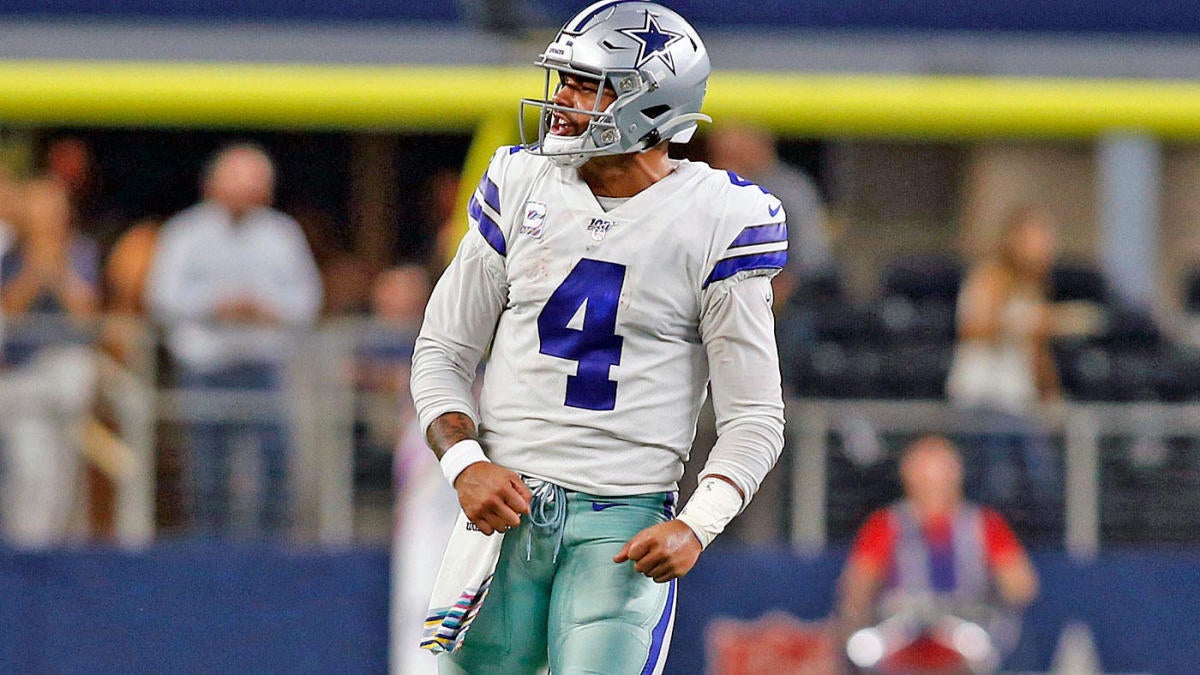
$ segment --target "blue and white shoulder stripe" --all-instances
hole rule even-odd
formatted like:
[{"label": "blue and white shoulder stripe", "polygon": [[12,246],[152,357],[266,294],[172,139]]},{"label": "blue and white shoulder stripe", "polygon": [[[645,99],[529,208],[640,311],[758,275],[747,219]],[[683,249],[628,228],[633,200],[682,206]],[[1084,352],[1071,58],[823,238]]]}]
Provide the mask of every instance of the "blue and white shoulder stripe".
[{"label": "blue and white shoulder stripe", "polygon": [[788,238],[786,218],[781,201],[764,188],[732,171],[715,170],[712,174],[724,178],[729,187],[721,196],[728,200],[727,223],[722,230],[726,235],[743,222],[756,223],[733,230],[738,233],[716,259],[711,271],[703,283],[703,288],[743,272],[758,271],[769,275],[779,271],[786,264]]},{"label": "blue and white shoulder stripe", "polygon": [[508,251],[504,234],[501,225],[502,208],[499,185],[493,176],[502,175],[504,158],[511,154],[503,148],[497,152],[484,175],[481,179],[468,204],[468,215],[472,225],[476,226],[481,234],[491,247],[504,257]]},{"label": "blue and white shoulder stripe", "polygon": [[788,236],[785,222],[780,221],[747,226],[743,228],[721,255],[703,284],[705,288],[711,284],[733,276],[741,272],[753,270],[778,271],[786,265]]}]

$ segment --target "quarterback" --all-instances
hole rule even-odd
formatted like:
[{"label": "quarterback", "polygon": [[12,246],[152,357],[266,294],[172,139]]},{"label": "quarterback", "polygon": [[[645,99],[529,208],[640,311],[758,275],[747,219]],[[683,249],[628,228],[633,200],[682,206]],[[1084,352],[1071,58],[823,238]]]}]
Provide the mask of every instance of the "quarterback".
[{"label": "quarterback", "polygon": [[[545,96],[520,102],[538,114],[521,117],[523,145],[497,149],[469,207],[470,228],[433,294],[413,359],[412,390],[423,430],[463,508],[437,584],[461,589],[432,602],[423,645],[438,653],[442,673],[608,673],[660,673],[669,647],[678,579],[692,568],[702,551],[747,504],[782,450],[784,422],[769,280],[786,262],[787,232],[780,200],[735,174],[668,157],[667,143],[689,141],[698,124],[710,69],[707,51],[693,27],[675,12],[649,1],[605,1],[592,4],[567,22],[536,62],[546,73]],[[675,495],[710,382],[719,433],[693,496],[676,516]],[[476,365],[491,347],[478,407],[470,393]],[[525,125],[537,117],[537,136]]]}]

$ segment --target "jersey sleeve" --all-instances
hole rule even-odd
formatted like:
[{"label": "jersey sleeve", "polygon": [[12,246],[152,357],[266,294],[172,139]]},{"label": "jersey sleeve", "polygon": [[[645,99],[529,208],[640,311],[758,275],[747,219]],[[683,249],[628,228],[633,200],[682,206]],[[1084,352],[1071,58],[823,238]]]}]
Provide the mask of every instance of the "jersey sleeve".
[{"label": "jersey sleeve", "polygon": [[743,509],[757,491],[763,479],[776,462],[783,447],[784,418],[778,358],[774,335],[771,288],[768,276],[759,276],[724,285],[705,295],[700,326],[709,364],[711,388],[716,419],[717,439],[701,475],[717,474],[728,477],[744,493]]},{"label": "jersey sleeve", "polygon": [[784,422],[780,370],[774,330],[773,301],[770,280],[786,262],[787,234],[782,204],[767,192],[729,172],[729,182],[722,185],[724,208],[714,232],[702,285],[700,332],[707,354],[718,437],[701,475],[716,474],[729,477],[744,495],[743,507],[748,503],[782,451]]},{"label": "jersey sleeve", "polygon": [[702,286],[704,290],[723,281],[754,276],[773,277],[787,264],[788,231],[782,202],[764,189],[727,171],[730,184],[721,187],[727,191],[725,211],[722,219],[716,230]]},{"label": "jersey sleeve", "polygon": [[501,203],[501,191],[500,186],[504,180],[510,157],[519,149],[515,146],[505,146],[498,149],[491,159],[487,170],[482,177],[468,204],[468,217],[471,229],[476,231],[491,248],[501,256],[506,256],[509,233],[504,225],[505,205]]},{"label": "jersey sleeve", "polygon": [[499,195],[503,177],[506,148],[501,148],[494,157],[471,200],[468,213],[469,227],[453,259],[434,288],[427,306],[421,331],[416,341],[412,360],[411,391],[422,430],[426,430],[437,417],[448,412],[458,412],[468,415],[478,426],[480,418],[472,391],[477,366],[490,343],[499,317],[507,302],[508,291],[505,267],[506,241]]}]

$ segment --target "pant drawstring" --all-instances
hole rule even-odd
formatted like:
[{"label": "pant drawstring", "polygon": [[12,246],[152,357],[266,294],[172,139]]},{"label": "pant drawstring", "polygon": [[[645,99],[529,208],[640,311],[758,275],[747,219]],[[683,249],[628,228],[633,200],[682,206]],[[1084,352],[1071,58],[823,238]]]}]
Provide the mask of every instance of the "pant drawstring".
[{"label": "pant drawstring", "polygon": [[[552,528],[556,537],[552,562],[556,562],[563,538],[563,532],[567,515],[565,490],[558,485],[537,479],[526,478],[526,483],[532,491],[529,519],[532,526],[543,529]],[[526,546],[527,562],[532,559],[532,547],[533,527],[526,531]]]}]

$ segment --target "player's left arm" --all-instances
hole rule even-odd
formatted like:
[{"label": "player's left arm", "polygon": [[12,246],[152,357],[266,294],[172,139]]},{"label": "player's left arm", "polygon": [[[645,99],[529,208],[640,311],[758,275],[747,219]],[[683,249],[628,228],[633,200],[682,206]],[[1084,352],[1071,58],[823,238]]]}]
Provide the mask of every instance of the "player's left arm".
[{"label": "player's left arm", "polygon": [[770,270],[739,274],[706,290],[700,332],[707,349],[718,438],[703,469],[698,488],[676,520],[647,528],[631,539],[614,559],[617,563],[634,559],[636,571],[662,582],[685,575],[693,567],[701,552],[746,505],[778,458],[783,446],[783,407],[777,351],[775,342]]}]

